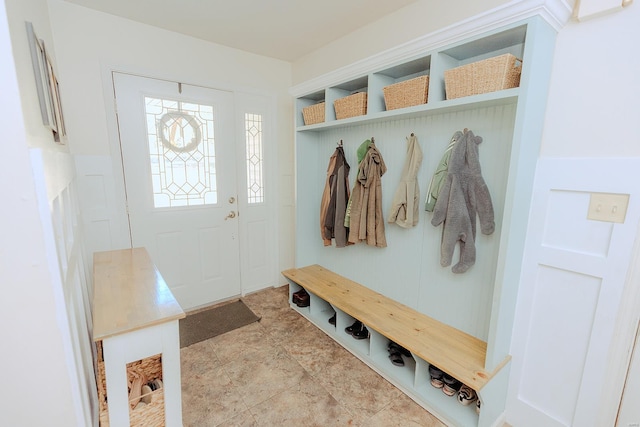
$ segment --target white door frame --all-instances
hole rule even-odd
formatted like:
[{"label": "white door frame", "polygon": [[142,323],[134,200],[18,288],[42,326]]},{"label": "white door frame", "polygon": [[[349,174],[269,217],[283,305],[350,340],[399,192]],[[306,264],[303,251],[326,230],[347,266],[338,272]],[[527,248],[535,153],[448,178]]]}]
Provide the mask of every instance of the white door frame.
[{"label": "white door frame", "polygon": [[640,415],[640,411],[634,404],[636,396],[625,396],[630,372],[636,372],[640,363],[640,250],[640,225],[639,223],[634,244],[633,253],[623,295],[623,300],[618,316],[616,329],[619,333],[618,343],[612,349],[612,355],[610,359],[611,372],[604,395],[610,397],[603,406],[598,423],[612,419],[614,409],[616,412],[616,426],[627,427],[619,422],[632,420],[620,420],[621,415],[629,417]]}]

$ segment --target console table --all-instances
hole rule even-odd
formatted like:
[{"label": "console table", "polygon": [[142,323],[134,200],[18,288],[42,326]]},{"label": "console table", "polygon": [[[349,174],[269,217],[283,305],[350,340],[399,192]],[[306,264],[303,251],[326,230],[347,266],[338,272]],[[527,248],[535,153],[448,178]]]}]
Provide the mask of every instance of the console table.
[{"label": "console table", "polygon": [[128,394],[127,364],[157,355],[161,356],[164,405],[164,426],[182,426],[180,360],[179,329],[178,322],[185,314],[144,248],[127,249],[94,253],[93,341],[102,343],[106,384],[106,394],[108,398],[108,417],[100,416],[101,424],[106,417],[110,426],[117,427],[131,425]]}]

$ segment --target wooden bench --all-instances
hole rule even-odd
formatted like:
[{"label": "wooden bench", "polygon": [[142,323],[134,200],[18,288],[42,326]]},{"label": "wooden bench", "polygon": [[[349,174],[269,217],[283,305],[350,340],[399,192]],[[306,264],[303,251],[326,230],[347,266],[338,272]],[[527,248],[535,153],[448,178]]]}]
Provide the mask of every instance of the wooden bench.
[{"label": "wooden bench", "polygon": [[[281,273],[290,281],[290,294],[301,286],[312,296],[310,304],[325,302],[334,308],[363,323],[369,329],[409,350],[418,360],[426,362],[423,367],[432,364],[475,390],[479,392],[495,377],[510,360],[509,356],[492,373],[484,369],[487,344],[481,340],[432,318],[355,282],[318,265],[310,265],[305,267],[286,270]],[[470,425],[465,421],[460,421],[446,414],[442,417],[453,424]],[[325,320],[319,320],[320,327],[326,330],[328,326]],[[423,372],[421,381],[428,383],[428,372]],[[342,333],[339,323],[334,334],[339,338]],[[381,357],[380,362],[385,365],[391,365]],[[380,373],[380,366],[371,366]],[[349,343],[353,341],[347,338],[341,341]],[[306,314],[305,309],[298,309],[302,314]],[[409,391],[413,391],[413,386],[409,386]],[[433,405],[427,405],[429,409],[433,409]],[[371,360],[360,357],[367,362]],[[383,373],[390,369],[385,367]],[[326,312],[325,317],[332,313]],[[478,423],[476,418],[474,425]]]},{"label": "wooden bench", "polygon": [[[182,426],[179,329],[178,322],[185,314],[173,295],[144,248],[121,250],[94,253],[93,340],[101,343],[104,360],[104,371],[108,401],[107,411],[103,411],[101,401],[100,420],[102,425],[109,425],[113,427],[130,425],[126,367],[128,363],[161,355],[163,391],[163,415],[156,425],[146,420],[145,425]],[[145,418],[145,413],[151,413],[152,404],[135,411],[135,416]],[[98,378],[99,387],[102,379]],[[101,372],[99,360],[99,377]]]}]

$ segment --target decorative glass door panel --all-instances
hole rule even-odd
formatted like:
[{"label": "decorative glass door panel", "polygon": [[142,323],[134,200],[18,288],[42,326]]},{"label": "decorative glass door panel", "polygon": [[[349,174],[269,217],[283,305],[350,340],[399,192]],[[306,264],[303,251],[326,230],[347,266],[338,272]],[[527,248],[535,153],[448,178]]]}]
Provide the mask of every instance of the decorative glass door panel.
[{"label": "decorative glass door panel", "polygon": [[247,190],[248,204],[263,203],[264,199],[263,168],[263,148],[262,144],[263,138],[263,133],[262,124],[263,120],[262,115],[245,113],[245,130],[247,165]]},{"label": "decorative glass door panel", "polygon": [[160,208],[180,206],[191,206],[217,203],[217,185],[216,181],[214,123],[213,106],[182,102],[177,100],[145,97],[145,105],[148,146],[155,208]]}]

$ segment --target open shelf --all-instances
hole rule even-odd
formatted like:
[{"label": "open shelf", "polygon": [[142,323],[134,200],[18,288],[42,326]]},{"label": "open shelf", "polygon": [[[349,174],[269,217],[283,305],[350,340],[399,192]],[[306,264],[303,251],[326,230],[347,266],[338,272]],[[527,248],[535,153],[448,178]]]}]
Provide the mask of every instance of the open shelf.
[{"label": "open shelf", "polygon": [[[290,284],[290,296],[302,287],[311,295],[310,307],[301,308],[291,305],[301,314],[384,377],[444,419],[457,425],[477,425],[478,418],[473,405],[465,407],[458,402],[456,396],[447,396],[441,390],[431,386],[427,363],[434,363],[443,370],[478,391],[494,376],[484,371],[479,365],[487,346],[483,342],[432,319],[317,265],[307,267],[282,271]],[[387,350],[389,339],[411,351],[411,357],[403,356],[404,367],[391,364]],[[352,323],[356,318],[364,323],[370,332],[370,339],[356,340],[344,331],[343,325]],[[342,320],[336,329],[327,321],[333,314],[332,306],[337,308],[338,318]]]},{"label": "open shelf", "polygon": [[[327,302],[364,323],[368,328],[394,341],[422,359],[437,366],[444,371],[476,390],[480,390],[492,377],[495,372],[489,372],[484,369],[486,350],[486,343],[472,336],[416,311],[318,265],[311,265],[306,267],[284,271],[283,275],[313,295]],[[339,331],[337,332],[353,340],[347,333]]]},{"label": "open shelf", "polygon": [[318,124],[298,126],[297,131],[301,132],[312,131],[321,131],[362,124],[370,124],[382,122],[392,119],[402,119],[462,111],[472,108],[479,108],[514,104],[518,101],[519,88],[513,88],[500,91],[449,100],[429,102],[426,104],[395,110],[378,112],[336,121],[326,121]]}]

